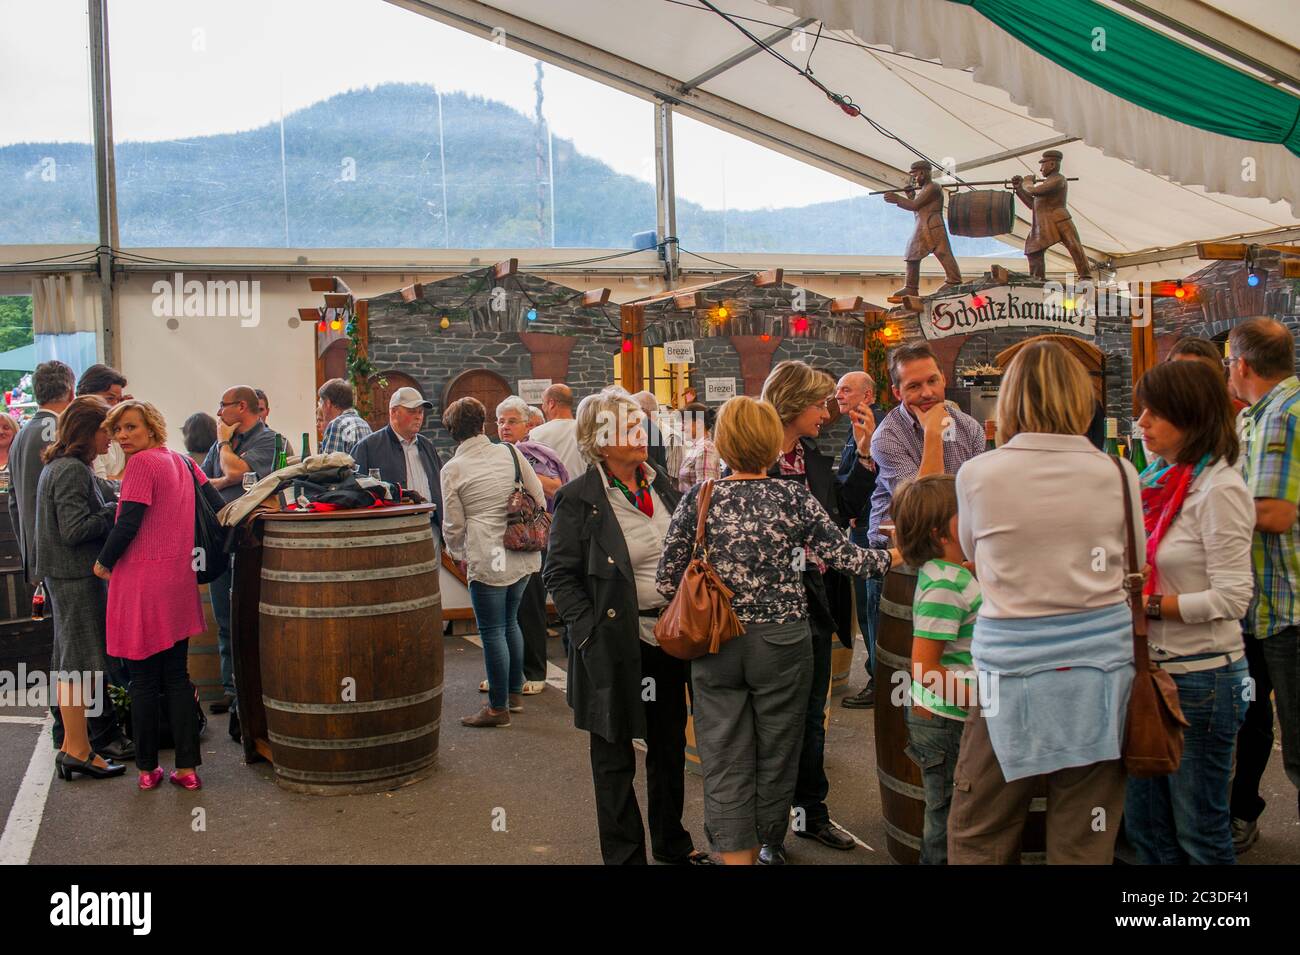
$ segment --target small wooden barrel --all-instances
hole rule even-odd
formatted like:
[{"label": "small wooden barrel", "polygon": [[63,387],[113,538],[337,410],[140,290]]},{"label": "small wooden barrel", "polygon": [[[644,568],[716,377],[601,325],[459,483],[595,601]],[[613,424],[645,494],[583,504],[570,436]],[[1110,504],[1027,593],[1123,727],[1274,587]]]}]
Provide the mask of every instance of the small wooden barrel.
[{"label": "small wooden barrel", "polygon": [[1005,190],[976,190],[949,194],[947,212],[948,229],[951,234],[972,237],[989,237],[1011,234],[1014,223],[1014,194]]},{"label": "small wooden barrel", "polygon": [[834,641],[832,653],[831,676],[831,696],[842,696],[849,688],[853,657],[853,649],[844,647],[836,637]]},{"label": "small wooden barrel", "polygon": [[200,701],[205,703],[222,699],[224,695],[221,679],[221,668],[218,639],[219,631],[211,603],[210,585],[204,583],[200,588],[204,617],[206,628],[204,632],[190,638],[188,647],[187,664],[190,678],[198,693]]},{"label": "small wooden barrel", "polygon": [[[877,771],[888,849],[892,859],[899,864],[918,864],[924,820],[924,794],[920,770],[906,754],[908,735],[904,702],[910,696],[912,610],[917,571],[900,564],[888,573],[883,586],[877,630],[875,684],[877,689],[874,712]],[[1031,802],[1030,815],[1023,835],[1021,859],[1025,864],[1045,861],[1045,792],[1039,792]]]},{"label": "small wooden barrel", "polygon": [[278,784],[287,789],[321,795],[383,791],[413,783],[432,772],[438,744],[443,692],[443,648],[438,559],[427,512],[388,516],[382,511],[351,511],[298,517],[272,517],[265,520],[259,615],[262,686],[269,740]]}]

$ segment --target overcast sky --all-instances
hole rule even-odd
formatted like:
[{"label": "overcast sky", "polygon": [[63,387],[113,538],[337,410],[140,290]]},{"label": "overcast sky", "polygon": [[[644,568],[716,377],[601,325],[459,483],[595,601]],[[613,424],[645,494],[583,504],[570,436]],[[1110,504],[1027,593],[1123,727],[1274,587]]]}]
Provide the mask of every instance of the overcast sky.
[{"label": "overcast sky", "polygon": [[[444,92],[463,91],[502,101],[531,117],[534,107],[534,60],[505,48],[376,0],[112,0],[109,14],[115,140],[169,140],[256,128],[340,92],[391,82],[428,82]],[[27,141],[87,141],[91,138],[85,0],[0,0],[0,146]],[[709,208],[751,209],[771,205],[800,205],[864,194],[863,188],[680,116],[674,131],[678,195]],[[554,133],[621,172],[653,183],[652,106],[645,102],[549,65],[544,67],[545,115]]]}]

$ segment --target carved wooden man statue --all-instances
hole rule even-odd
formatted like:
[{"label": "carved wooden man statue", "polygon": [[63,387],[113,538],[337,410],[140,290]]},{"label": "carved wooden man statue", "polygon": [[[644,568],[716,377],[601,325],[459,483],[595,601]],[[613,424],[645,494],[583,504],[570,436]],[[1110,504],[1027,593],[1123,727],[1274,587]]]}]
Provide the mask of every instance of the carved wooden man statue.
[{"label": "carved wooden man statue", "polygon": [[962,283],[962,277],[950,246],[943,215],[943,189],[932,181],[933,167],[926,160],[912,163],[910,174],[913,185],[906,190],[906,196],[896,192],[884,194],[885,201],[915,213],[915,228],[904,254],[906,269],[905,287],[895,292],[895,297],[918,295],[920,264],[926,255],[933,254],[944,268],[946,281],[939,292]]},{"label": "carved wooden man statue", "polygon": [[1057,150],[1048,150],[1042,154],[1040,161],[1041,178],[1014,176],[1011,182],[1016,193],[1024,203],[1033,209],[1033,223],[1024,248],[1031,276],[1045,280],[1045,251],[1057,242],[1063,244],[1071,255],[1079,279],[1091,279],[1091,268],[1066,204],[1068,184],[1061,172],[1062,153]]}]

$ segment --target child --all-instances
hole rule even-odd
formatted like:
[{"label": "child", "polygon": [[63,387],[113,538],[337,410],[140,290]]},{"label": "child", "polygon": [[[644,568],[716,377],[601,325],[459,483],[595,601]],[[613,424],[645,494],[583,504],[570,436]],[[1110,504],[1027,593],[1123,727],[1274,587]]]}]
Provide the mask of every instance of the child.
[{"label": "child", "polygon": [[909,732],[908,756],[921,768],[926,807],[920,863],[940,865],[947,863],[947,822],[960,741],[966,717],[966,706],[975,701],[975,681],[970,647],[981,598],[978,582],[965,566],[957,531],[957,501],[954,476],[941,474],[922,477],[904,486],[895,496],[892,509],[896,525],[896,542],[905,562],[919,571],[913,607],[912,680],[906,715]]}]

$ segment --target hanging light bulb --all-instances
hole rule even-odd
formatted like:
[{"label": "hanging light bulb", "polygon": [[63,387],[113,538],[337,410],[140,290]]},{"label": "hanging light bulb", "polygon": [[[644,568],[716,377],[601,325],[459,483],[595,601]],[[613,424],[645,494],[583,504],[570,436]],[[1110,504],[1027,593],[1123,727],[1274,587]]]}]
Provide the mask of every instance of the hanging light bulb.
[{"label": "hanging light bulb", "polygon": [[449,328],[451,324],[449,318],[444,314],[439,321],[439,326],[443,331]]},{"label": "hanging light bulb", "polygon": [[987,303],[987,299],[983,296],[977,293],[972,296],[971,303],[972,308],[976,309],[980,309]]},{"label": "hanging light bulb", "polygon": [[809,326],[809,321],[805,315],[795,315],[791,321],[791,329],[797,333],[803,333],[807,331]]},{"label": "hanging light bulb", "polygon": [[329,324],[331,329],[336,332],[341,330],[344,324],[336,311],[332,317]]},{"label": "hanging light bulb", "polygon": [[530,308],[526,314],[526,317],[529,322],[533,322],[537,320],[538,314],[536,308]]},{"label": "hanging light bulb", "polygon": [[327,323],[323,318],[318,321],[317,326],[317,331],[324,333],[327,329]]},{"label": "hanging light bulb", "polygon": [[725,321],[729,315],[728,309],[724,306],[720,306],[717,310],[717,319],[720,321]]},{"label": "hanging light bulb", "polygon": [[1186,297],[1187,291],[1184,289],[1182,279],[1177,280],[1174,292],[1174,297],[1181,300]]},{"label": "hanging light bulb", "polygon": [[771,336],[765,333],[759,336],[761,341],[766,342],[770,341]]},{"label": "hanging light bulb", "polygon": [[633,344],[631,338],[624,338],[622,344],[622,351],[625,353],[630,353],[633,349]]},{"label": "hanging light bulb", "polygon": [[1260,284],[1261,278],[1258,270],[1252,268],[1248,271],[1247,280],[1247,284],[1251,287],[1256,287]]}]

